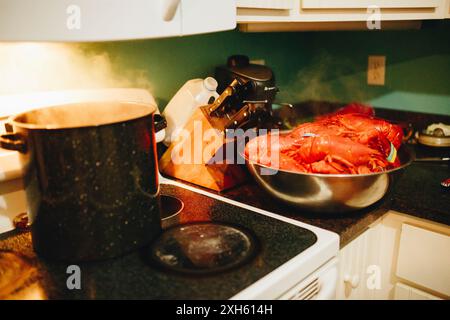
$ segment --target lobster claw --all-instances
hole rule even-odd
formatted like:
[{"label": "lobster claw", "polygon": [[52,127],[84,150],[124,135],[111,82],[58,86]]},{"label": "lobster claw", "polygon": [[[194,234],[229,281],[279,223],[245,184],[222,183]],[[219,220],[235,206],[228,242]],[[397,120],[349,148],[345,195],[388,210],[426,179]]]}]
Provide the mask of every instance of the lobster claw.
[{"label": "lobster claw", "polygon": [[397,150],[394,145],[390,142],[389,141],[390,145],[390,151],[386,159],[389,163],[394,163],[396,161],[397,157]]}]

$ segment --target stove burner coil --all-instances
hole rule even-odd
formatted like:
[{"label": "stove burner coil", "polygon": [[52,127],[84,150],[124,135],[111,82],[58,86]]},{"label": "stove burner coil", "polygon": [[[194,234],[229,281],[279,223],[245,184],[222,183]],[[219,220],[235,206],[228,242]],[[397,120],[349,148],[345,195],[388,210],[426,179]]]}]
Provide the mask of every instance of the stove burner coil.
[{"label": "stove burner coil", "polygon": [[170,228],[163,233],[150,247],[150,254],[151,260],[155,262],[161,267],[174,271],[190,274],[208,274],[225,271],[241,265],[248,261],[254,254],[256,250],[256,239],[250,232],[239,227],[233,226],[226,224],[205,222],[207,223],[196,223],[180,225]]},{"label": "stove burner coil", "polygon": [[162,227],[165,229],[175,224],[178,224],[179,220],[179,213],[184,209],[184,203],[179,199],[175,197],[166,195],[160,195],[160,202],[161,212],[160,214]]}]

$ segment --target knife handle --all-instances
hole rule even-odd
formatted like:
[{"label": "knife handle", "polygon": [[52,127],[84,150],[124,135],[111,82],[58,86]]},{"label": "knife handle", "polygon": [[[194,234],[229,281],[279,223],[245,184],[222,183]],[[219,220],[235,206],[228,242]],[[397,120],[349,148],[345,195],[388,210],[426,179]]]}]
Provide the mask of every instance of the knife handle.
[{"label": "knife handle", "polygon": [[241,84],[238,79],[234,79],[230,84],[222,93],[212,104],[208,106],[208,111],[209,115],[211,115],[220,109],[228,99],[231,96],[235,94],[237,89]]},{"label": "knife handle", "polygon": [[244,106],[236,113],[235,113],[225,126],[225,130],[235,129],[240,127],[244,124],[249,121],[251,112],[250,113],[250,108],[248,104]]}]

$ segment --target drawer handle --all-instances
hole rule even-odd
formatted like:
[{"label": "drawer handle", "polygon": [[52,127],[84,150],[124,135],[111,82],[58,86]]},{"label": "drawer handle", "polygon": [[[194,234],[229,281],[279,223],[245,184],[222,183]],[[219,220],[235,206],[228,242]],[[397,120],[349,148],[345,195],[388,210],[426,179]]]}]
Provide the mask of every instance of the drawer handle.
[{"label": "drawer handle", "polygon": [[360,279],[359,275],[355,275],[351,276],[348,274],[346,274],[343,279],[345,283],[350,285],[351,287],[355,289],[356,288],[359,286]]},{"label": "drawer handle", "polygon": [[163,3],[163,19],[168,22],[172,21],[175,15],[177,10],[180,3],[180,0],[165,0]]}]

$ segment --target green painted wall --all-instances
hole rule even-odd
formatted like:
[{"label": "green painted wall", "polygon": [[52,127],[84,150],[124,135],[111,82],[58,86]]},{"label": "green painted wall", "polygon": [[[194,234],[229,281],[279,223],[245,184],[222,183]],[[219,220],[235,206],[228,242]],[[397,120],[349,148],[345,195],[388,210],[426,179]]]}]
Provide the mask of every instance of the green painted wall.
[{"label": "green painted wall", "polygon": [[[279,102],[297,102],[309,99],[315,99],[335,101],[347,101],[358,100],[372,103],[377,106],[396,109],[411,110],[433,113],[450,114],[450,20],[426,26],[421,30],[393,31],[310,32],[298,33],[243,33],[236,31],[177,38],[89,44],[83,45],[83,49],[92,53],[107,52],[117,72],[126,74],[133,70],[141,70],[150,83],[150,89],[162,108],[184,82],[192,78],[203,77],[214,74],[214,66],[224,63],[230,54],[245,54],[254,59],[263,59],[274,69],[281,92],[278,97]],[[366,82],[367,55],[387,55],[386,86],[368,86]]]}]

